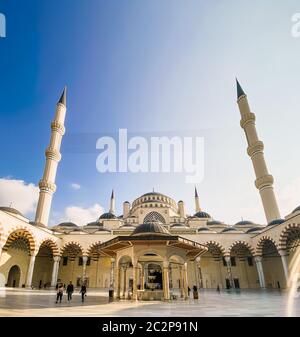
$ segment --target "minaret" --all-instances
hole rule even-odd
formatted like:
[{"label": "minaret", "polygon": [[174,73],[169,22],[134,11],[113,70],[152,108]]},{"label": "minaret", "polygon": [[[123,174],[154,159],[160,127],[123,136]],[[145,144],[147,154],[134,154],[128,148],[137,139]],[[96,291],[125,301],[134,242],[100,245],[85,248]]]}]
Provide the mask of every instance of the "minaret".
[{"label": "minaret", "polygon": [[241,116],[240,126],[244,129],[248,145],[247,152],[252,161],[256,177],[255,184],[256,188],[259,190],[263,205],[266,218],[268,223],[275,219],[280,219],[280,214],[274,192],[273,185],[274,180],[272,175],[269,174],[264,157],[264,146],[263,142],[259,140],[256,129],[255,122],[255,114],[250,111],[247,97],[237,79],[237,101]]},{"label": "minaret", "polygon": [[50,143],[49,147],[45,151],[46,160],[43,177],[39,183],[39,198],[37,207],[35,220],[35,224],[41,226],[47,226],[50,212],[53,194],[56,189],[55,181],[57,169],[58,164],[61,159],[60,149],[61,145],[62,138],[65,132],[64,124],[66,112],[66,86],[57,104],[55,117],[53,122],[51,124],[51,136]]},{"label": "minaret", "polygon": [[185,210],[185,206],[183,201],[181,199],[178,203],[178,211],[180,218],[185,218],[186,215]]},{"label": "minaret", "polygon": [[110,206],[109,213],[115,214],[115,203],[114,192],[112,189],[112,192],[110,202]]},{"label": "minaret", "polygon": [[196,213],[201,211],[199,198],[198,195],[196,187],[195,188],[195,211]]}]

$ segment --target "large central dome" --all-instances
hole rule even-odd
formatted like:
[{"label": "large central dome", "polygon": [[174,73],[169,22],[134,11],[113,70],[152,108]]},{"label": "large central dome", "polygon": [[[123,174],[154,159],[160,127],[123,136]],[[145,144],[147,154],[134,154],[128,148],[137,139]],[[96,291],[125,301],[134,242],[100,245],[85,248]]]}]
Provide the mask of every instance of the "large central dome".
[{"label": "large central dome", "polygon": [[139,236],[158,235],[171,235],[168,230],[164,227],[158,222],[148,222],[150,223],[145,223],[138,226],[135,229],[131,235],[134,236]]},{"label": "large central dome", "polygon": [[152,208],[163,207],[171,208],[175,211],[177,212],[177,204],[174,199],[171,198],[161,193],[155,192],[149,192],[145,194],[144,194],[135,200],[132,204],[132,208],[133,212],[136,208],[144,207],[148,207]]}]

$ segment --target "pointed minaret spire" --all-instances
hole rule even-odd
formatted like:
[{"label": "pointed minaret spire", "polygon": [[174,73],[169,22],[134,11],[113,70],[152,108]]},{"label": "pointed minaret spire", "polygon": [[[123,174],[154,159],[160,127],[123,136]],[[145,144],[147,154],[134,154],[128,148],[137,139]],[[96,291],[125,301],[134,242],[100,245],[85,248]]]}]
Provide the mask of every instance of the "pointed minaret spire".
[{"label": "pointed minaret spire", "polygon": [[273,188],[273,184],[274,180],[272,175],[268,171],[264,156],[264,146],[263,142],[259,140],[255,123],[256,118],[255,114],[251,112],[247,97],[237,81],[237,85],[238,97],[237,101],[240,112],[241,118],[240,124],[245,133],[248,145],[247,152],[252,161],[256,177],[255,184],[256,187],[259,191],[262,201],[267,222],[268,224],[273,220],[281,218],[275,195]]},{"label": "pointed minaret spire", "polygon": [[61,145],[62,138],[65,132],[64,121],[65,123],[66,109],[66,88],[65,88],[61,97],[57,104],[56,109],[55,117],[51,125],[51,136],[50,143],[45,153],[46,157],[46,161],[43,176],[39,183],[39,189],[40,189],[38,202],[35,219],[35,224],[41,226],[47,226],[49,218],[51,208],[52,198],[54,193],[56,189],[55,181],[58,164],[61,159],[60,149]]},{"label": "pointed minaret spire", "polygon": [[196,213],[201,211],[200,203],[198,195],[197,189],[195,186],[195,211]]},{"label": "pointed minaret spire", "polygon": [[239,97],[244,96],[246,95],[239,82],[237,78],[236,77],[237,92],[237,98],[241,98]]},{"label": "pointed minaret spire", "polygon": [[63,104],[66,108],[66,99],[67,91],[67,87],[65,86],[61,96],[58,102],[59,103]]},{"label": "pointed minaret spire", "polygon": [[115,214],[115,201],[114,194],[114,190],[112,190],[112,192],[110,202],[110,206],[109,213]]}]

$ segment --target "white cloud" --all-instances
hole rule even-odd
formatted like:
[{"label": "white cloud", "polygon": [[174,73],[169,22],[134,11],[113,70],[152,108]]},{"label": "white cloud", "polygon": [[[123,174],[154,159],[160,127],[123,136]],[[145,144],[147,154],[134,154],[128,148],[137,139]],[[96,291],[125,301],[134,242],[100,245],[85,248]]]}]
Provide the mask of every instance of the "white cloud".
[{"label": "white cloud", "polygon": [[73,190],[77,190],[81,189],[81,185],[77,183],[71,183],[70,186]]},{"label": "white cloud", "polygon": [[10,205],[20,211],[22,214],[27,216],[35,212],[36,207],[38,199],[39,192],[39,188],[32,183],[26,184],[23,180],[19,180],[8,178],[0,178],[0,205],[3,206],[10,206]]},{"label": "white cloud", "polygon": [[53,212],[53,220],[51,221],[51,225],[56,225],[62,222],[72,222],[80,226],[86,225],[88,223],[94,221],[96,221],[103,212],[103,208],[98,204],[96,203],[90,207],[84,208],[85,207],[76,206],[72,205],[65,208],[63,214],[56,213],[54,214]]}]

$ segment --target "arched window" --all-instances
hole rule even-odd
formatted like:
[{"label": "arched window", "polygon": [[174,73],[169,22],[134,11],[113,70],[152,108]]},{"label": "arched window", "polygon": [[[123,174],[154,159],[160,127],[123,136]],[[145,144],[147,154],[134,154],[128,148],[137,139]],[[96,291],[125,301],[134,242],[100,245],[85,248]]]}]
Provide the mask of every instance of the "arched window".
[{"label": "arched window", "polygon": [[164,218],[160,213],[156,212],[151,212],[147,214],[144,219],[143,223],[147,223],[156,221],[160,221],[161,223],[165,223],[165,219]]}]

